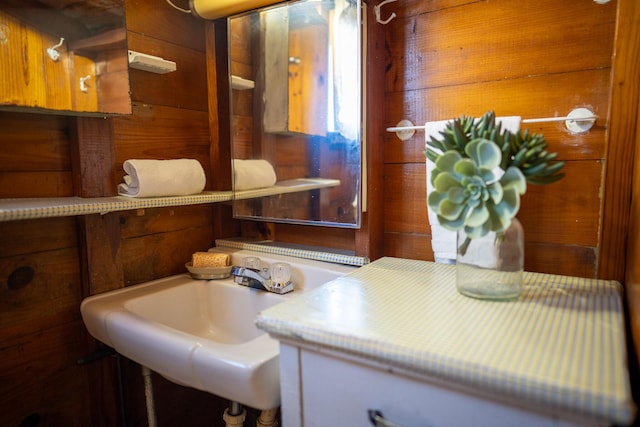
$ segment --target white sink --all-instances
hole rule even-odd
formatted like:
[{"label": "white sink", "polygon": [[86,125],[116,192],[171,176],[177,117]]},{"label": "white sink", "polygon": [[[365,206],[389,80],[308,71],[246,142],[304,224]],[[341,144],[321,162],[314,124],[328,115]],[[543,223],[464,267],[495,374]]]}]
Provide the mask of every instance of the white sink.
[{"label": "white sink", "polygon": [[279,261],[291,263],[295,291],[282,295],[251,289],[234,283],[232,278],[220,280],[194,280],[186,273],[86,298],[81,305],[82,318],[90,334],[125,356],[177,383],[206,391],[253,408],[264,410],[280,406],[278,343],[253,324],[258,312],[281,302],[286,301],[351,271],[354,267],[248,251],[215,248],[217,252],[230,252],[232,264],[240,265],[243,257],[256,256],[266,265]]}]

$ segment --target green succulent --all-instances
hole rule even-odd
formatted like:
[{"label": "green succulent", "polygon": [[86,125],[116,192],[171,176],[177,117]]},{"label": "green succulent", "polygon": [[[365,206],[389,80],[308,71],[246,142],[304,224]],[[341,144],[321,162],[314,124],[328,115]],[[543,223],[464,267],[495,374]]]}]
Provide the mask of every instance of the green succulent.
[{"label": "green succulent", "polygon": [[449,123],[445,130],[441,132],[441,138],[432,137],[427,143],[425,154],[430,160],[435,161],[443,153],[450,150],[454,150],[465,156],[465,146],[479,138],[491,140],[498,145],[502,154],[500,167],[504,170],[511,166],[517,167],[524,175],[528,183],[535,184],[548,184],[559,180],[565,175],[559,171],[565,166],[563,161],[556,161],[557,153],[550,153],[547,149],[547,143],[542,134],[532,134],[527,130],[514,133],[502,129],[501,124],[496,122],[495,112],[489,111],[479,118],[463,116]]},{"label": "green succulent", "polygon": [[526,179],[517,167],[510,167],[504,172],[500,169],[501,157],[500,148],[492,141],[482,138],[478,138],[465,146],[465,154],[469,157],[463,157],[457,150],[449,150],[437,158],[431,177],[435,189],[428,196],[428,205],[437,214],[439,222],[444,228],[454,231],[463,229],[469,238],[478,238],[491,231],[500,233],[507,229],[520,207],[520,195],[526,191]]},{"label": "green succulent", "polygon": [[467,237],[457,250],[464,255],[471,240],[485,235],[495,231],[497,240],[502,238],[504,232],[510,225],[520,206],[520,195],[525,193],[527,184],[549,184],[560,179],[565,175],[560,172],[565,162],[556,161],[557,153],[548,153],[546,139],[540,134],[532,134],[527,130],[514,133],[502,129],[493,112],[489,111],[479,118],[463,116],[448,123],[440,138],[432,137],[427,142],[425,156],[436,164],[429,179],[436,189],[428,195],[428,205],[437,215],[439,223],[445,228],[453,231],[464,230]]}]

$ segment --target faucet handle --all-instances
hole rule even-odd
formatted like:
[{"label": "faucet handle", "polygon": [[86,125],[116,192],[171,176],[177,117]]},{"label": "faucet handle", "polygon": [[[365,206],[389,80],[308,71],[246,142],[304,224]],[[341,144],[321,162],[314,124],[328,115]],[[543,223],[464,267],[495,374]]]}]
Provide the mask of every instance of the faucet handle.
[{"label": "faucet handle", "polygon": [[271,265],[270,270],[270,276],[272,281],[277,285],[284,285],[288,283],[291,278],[291,267],[288,263],[282,262],[276,262]]}]

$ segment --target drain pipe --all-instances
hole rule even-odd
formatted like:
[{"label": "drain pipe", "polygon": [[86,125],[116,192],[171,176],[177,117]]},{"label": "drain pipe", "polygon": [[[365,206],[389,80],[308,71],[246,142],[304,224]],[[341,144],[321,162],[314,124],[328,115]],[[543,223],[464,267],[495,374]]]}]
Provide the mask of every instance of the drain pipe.
[{"label": "drain pipe", "polygon": [[278,424],[276,417],[278,408],[272,408],[274,409],[265,410],[261,411],[260,415],[256,423],[256,427],[276,427]]},{"label": "drain pipe", "polygon": [[226,427],[242,427],[245,420],[246,415],[246,411],[239,402],[231,402],[230,407],[224,410],[223,419],[226,423]]},{"label": "drain pipe", "polygon": [[144,387],[146,402],[148,425],[150,427],[156,427],[156,418],[154,401],[153,388],[151,374],[151,370],[145,366],[141,366],[142,370],[142,374],[144,378]]}]

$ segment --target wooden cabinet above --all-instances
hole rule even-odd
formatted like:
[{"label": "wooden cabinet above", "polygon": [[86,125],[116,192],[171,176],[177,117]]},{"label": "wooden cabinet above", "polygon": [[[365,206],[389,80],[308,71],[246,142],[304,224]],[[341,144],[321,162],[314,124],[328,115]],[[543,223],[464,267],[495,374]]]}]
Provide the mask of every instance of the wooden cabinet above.
[{"label": "wooden cabinet above", "polygon": [[86,1],[64,6],[55,6],[56,2],[24,1],[0,0],[0,49],[3,59],[0,64],[0,73],[3,77],[3,83],[0,87],[0,109],[14,111],[33,111],[96,115],[115,114],[131,114],[126,36],[124,25],[124,9],[121,1],[101,2]]}]

